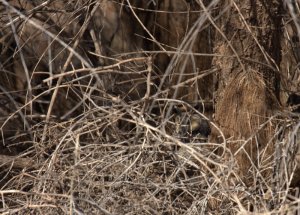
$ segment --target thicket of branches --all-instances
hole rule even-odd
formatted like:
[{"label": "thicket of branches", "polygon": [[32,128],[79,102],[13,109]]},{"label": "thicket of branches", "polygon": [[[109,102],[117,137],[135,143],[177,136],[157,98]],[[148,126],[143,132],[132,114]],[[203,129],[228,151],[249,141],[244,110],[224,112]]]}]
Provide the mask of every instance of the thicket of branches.
[{"label": "thicket of branches", "polygon": [[[298,51],[300,28],[298,22],[299,6],[297,2],[284,1],[279,3],[282,7],[280,51],[282,59],[279,65],[273,62],[267,65],[282,80],[278,99],[282,102],[270,117],[248,118],[249,114],[256,111],[262,96],[266,102],[261,76],[257,73],[242,73],[227,82],[218,66],[227,63],[228,70],[239,67],[247,69],[247,62],[256,63],[256,59],[239,56],[239,50],[234,49],[235,42],[226,37],[228,29],[222,29],[231,7],[238,11],[239,5],[230,0],[225,7],[221,1],[174,1],[91,0],[87,1],[10,1],[0,0],[0,129],[1,133],[0,156],[0,212],[4,214],[250,214],[280,214],[295,213],[300,210],[297,166],[300,122],[296,106],[292,110],[285,104],[289,95],[299,91]],[[217,118],[225,121],[238,131],[247,129],[233,119],[241,119],[255,127],[249,134],[249,139],[239,139],[226,135],[226,130],[218,125],[213,116],[216,109],[225,113]],[[188,131],[192,117],[210,123],[211,133],[208,138]],[[254,153],[245,146],[253,139],[266,138],[266,148]],[[246,102],[239,107],[248,109],[249,113],[238,113],[231,119],[228,109],[234,108],[237,95]],[[250,158],[249,168],[241,170],[242,165],[236,155],[245,149],[245,159]],[[240,146],[235,152],[228,145],[238,142]],[[232,53],[219,54],[229,46],[233,48]],[[249,30],[255,40],[259,37],[250,30],[252,26],[242,26]],[[269,57],[269,53],[262,51],[263,55]],[[218,101],[223,105],[216,108]],[[270,111],[266,105],[264,112]],[[260,156],[265,159],[260,163]],[[246,176],[240,172],[248,172]],[[230,59],[235,59],[232,65]]]}]

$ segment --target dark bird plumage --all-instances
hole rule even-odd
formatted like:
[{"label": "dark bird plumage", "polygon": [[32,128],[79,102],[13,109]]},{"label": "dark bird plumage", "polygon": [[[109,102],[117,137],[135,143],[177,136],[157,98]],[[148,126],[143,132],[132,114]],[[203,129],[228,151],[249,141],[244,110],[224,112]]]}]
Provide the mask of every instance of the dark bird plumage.
[{"label": "dark bird plumage", "polygon": [[202,118],[201,118],[197,115],[192,115],[190,121],[190,129],[193,137],[194,136],[199,134],[205,138],[206,138],[210,135],[211,131],[210,125],[208,121]]},{"label": "dark bird plumage", "polygon": [[287,101],[287,105],[292,108],[292,112],[296,113],[300,113],[300,95],[295,94],[297,93],[293,93],[291,94],[290,94]]}]

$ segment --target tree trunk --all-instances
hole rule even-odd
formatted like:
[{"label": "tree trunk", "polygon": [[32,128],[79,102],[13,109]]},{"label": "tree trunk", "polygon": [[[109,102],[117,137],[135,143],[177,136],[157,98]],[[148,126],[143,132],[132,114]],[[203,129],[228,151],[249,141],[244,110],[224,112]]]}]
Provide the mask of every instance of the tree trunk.
[{"label": "tree trunk", "polygon": [[[216,101],[215,120],[223,132],[227,140],[226,143],[232,155],[235,157],[239,175],[245,182],[252,171],[257,168],[264,172],[271,167],[266,164],[272,161],[271,157],[274,150],[274,124],[271,118],[280,107],[279,94],[280,81],[279,76],[278,66],[281,60],[281,11],[282,5],[280,0],[243,0],[241,1],[231,1],[219,6],[221,8],[230,7],[225,14],[221,17],[219,29],[216,36],[215,55],[223,57],[215,57],[212,64],[219,69],[217,81],[218,81],[218,87],[216,95]],[[211,137],[217,141],[217,135]]]},{"label": "tree trunk", "polygon": [[[165,0],[159,2],[157,10],[162,11],[168,11],[168,13],[157,13],[155,20],[156,20],[155,31],[154,29],[155,35],[159,42],[164,46],[167,51],[185,52],[185,54],[173,53],[168,56],[167,53],[159,54],[156,59],[156,64],[162,74],[168,75],[168,86],[178,86],[174,88],[171,88],[169,97],[182,100],[195,105],[197,102],[205,100],[210,100],[212,97],[213,76],[210,74],[204,75],[211,66],[212,57],[209,55],[212,51],[210,36],[210,29],[205,26],[206,22],[203,13],[201,13],[201,7],[193,1],[177,0]],[[186,53],[200,53],[204,56],[199,56]],[[169,68],[172,68],[170,75],[169,72]],[[198,77],[202,75],[205,77],[200,78]]]}]

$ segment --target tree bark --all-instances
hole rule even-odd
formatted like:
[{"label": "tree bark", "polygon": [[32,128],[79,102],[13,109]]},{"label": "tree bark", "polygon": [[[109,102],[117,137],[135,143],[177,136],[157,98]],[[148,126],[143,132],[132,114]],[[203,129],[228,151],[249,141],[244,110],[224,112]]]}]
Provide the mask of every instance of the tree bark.
[{"label": "tree bark", "polygon": [[[214,66],[219,69],[217,83],[215,120],[220,127],[227,139],[226,143],[232,155],[235,157],[239,175],[247,181],[246,179],[253,170],[257,168],[264,171],[270,167],[265,165],[271,161],[270,157],[274,150],[273,144],[274,140],[273,133],[275,124],[270,119],[280,107],[279,94],[280,86],[280,82],[278,66],[281,60],[281,12],[282,4],[280,0],[253,0],[231,1],[231,0],[220,5],[220,10],[230,7],[219,21],[220,25],[216,37],[215,55],[223,57],[215,57],[213,61]],[[211,138],[218,141],[217,134]]]}]

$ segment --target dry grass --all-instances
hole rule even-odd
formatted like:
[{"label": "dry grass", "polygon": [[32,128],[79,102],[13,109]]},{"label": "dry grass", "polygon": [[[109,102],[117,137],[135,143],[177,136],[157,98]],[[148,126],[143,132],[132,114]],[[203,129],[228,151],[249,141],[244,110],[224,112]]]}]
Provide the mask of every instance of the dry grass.
[{"label": "dry grass", "polygon": [[[187,36],[182,41],[180,52],[155,39],[154,34],[146,23],[147,17],[138,6],[146,8],[155,1],[151,1],[145,7],[141,2],[127,1],[126,10],[120,6],[123,1],[73,2],[66,1],[65,15],[61,18],[57,1],[43,1],[23,11],[19,8],[12,8],[7,1],[0,0],[0,117],[2,137],[0,147],[0,214],[222,214],[289,214],[300,213],[299,187],[292,175],[300,175],[297,167],[299,135],[299,117],[285,110],[274,112],[265,103],[255,104],[256,97],[266,95],[259,74],[247,75],[243,73],[227,84],[227,88],[231,89],[220,101],[218,106],[224,113],[222,120],[228,121],[228,127],[220,128],[210,119],[213,135],[206,141],[193,137],[184,142],[178,127],[174,106],[184,106],[189,115],[196,114],[203,118],[203,107],[201,112],[183,100],[181,91],[178,97],[174,96],[176,89],[188,86],[197,86],[196,82],[216,73],[216,69],[205,67],[199,72],[180,79],[184,72],[184,67],[179,67],[177,62],[193,67],[195,58],[187,60],[200,29],[206,29],[214,18],[205,12],[214,8],[218,1],[211,1],[211,6],[204,9],[202,3],[198,5],[203,15],[187,31]],[[126,28],[131,24],[145,24],[137,32],[146,28],[148,32],[145,37],[163,50],[142,51],[141,42],[142,35],[138,35],[136,42],[129,41],[124,44],[124,40],[135,36]],[[158,63],[153,56],[164,53],[170,60],[165,73],[161,73]],[[226,108],[234,106],[238,99],[237,119],[226,119]],[[16,30],[24,21],[37,31],[33,34],[24,29],[25,38]],[[257,150],[248,149],[249,142],[256,144],[257,137],[268,140]],[[240,171],[245,171],[251,179],[249,185],[241,176]],[[229,126],[236,122],[235,139],[227,135],[234,129]],[[206,52],[193,54],[209,58],[215,55]],[[239,140],[238,148],[231,150],[230,144]],[[117,30],[117,25],[123,20],[129,21]],[[202,92],[194,91],[192,97],[201,97]],[[282,74],[286,82],[290,81],[290,74]],[[32,53],[35,49],[34,44],[38,44],[41,50]],[[112,12],[106,15],[98,6]],[[241,132],[249,139],[238,139]],[[101,37],[95,31],[99,28],[103,30]],[[57,29],[52,28],[53,20],[57,21]],[[45,36],[46,45],[38,40]],[[116,37],[110,41],[113,28]],[[176,68],[176,74],[172,77],[172,68]],[[68,29],[68,22],[75,26]],[[238,90],[241,96],[234,96]],[[168,13],[164,10],[156,13]]]}]

